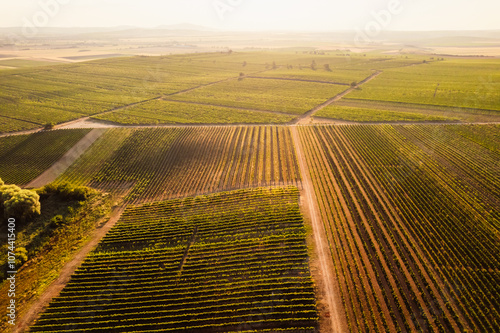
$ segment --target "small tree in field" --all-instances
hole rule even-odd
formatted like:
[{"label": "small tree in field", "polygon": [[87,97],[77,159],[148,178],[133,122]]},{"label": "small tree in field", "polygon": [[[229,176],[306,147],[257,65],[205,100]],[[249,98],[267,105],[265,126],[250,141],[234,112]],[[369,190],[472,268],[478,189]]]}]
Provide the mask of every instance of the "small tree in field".
[{"label": "small tree in field", "polygon": [[331,72],[332,71],[329,64],[324,64],[324,69],[329,72]]},{"label": "small tree in field", "polygon": [[359,84],[357,82],[353,82],[349,85],[352,87],[355,87]]}]

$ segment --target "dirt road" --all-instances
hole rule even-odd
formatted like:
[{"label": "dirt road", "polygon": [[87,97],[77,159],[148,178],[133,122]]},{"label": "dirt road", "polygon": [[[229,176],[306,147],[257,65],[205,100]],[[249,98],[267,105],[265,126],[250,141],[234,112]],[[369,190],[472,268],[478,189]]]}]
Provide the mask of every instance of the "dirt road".
[{"label": "dirt road", "polygon": [[70,149],[62,157],[43,173],[23,187],[28,188],[38,188],[44,186],[49,183],[53,181],[60,175],[67,170],[69,166],[89,148],[91,144],[95,142],[104,132],[104,129],[93,129]]},{"label": "dirt road", "polygon": [[[324,297],[328,308],[328,312],[330,316],[330,322],[324,323],[329,327],[320,327],[321,331],[339,333],[347,331],[347,321],[344,314],[342,302],[338,295],[334,291],[334,286],[338,285],[333,274],[334,268],[326,238],[315,196],[315,194],[310,177],[309,169],[307,165],[299,137],[297,126],[292,126],[291,131],[301,173],[303,188],[301,195],[305,200],[305,204],[308,209],[305,209],[305,213],[309,212],[309,220],[311,221],[316,253],[317,253],[320,272],[317,277],[315,277],[320,293],[319,297]],[[320,317],[326,317],[324,312]]]}]

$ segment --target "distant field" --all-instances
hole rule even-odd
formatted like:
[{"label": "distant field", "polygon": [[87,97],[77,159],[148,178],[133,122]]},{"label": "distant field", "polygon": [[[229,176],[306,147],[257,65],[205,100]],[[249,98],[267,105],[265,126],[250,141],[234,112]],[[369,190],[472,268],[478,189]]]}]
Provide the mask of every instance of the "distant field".
[{"label": "distant field", "polygon": [[64,290],[53,301],[30,331],[35,332],[68,332],[68,327],[77,332],[150,332],[154,331],[215,332],[254,332],[317,333],[318,319],[314,290],[309,269],[304,226],[298,203],[298,189],[290,188],[243,190],[162,202],[128,208],[117,223],[73,275]]},{"label": "distant field", "polygon": [[301,114],[306,112],[347,89],[343,86],[319,83],[282,80],[275,80],[246,78],[242,80],[233,80],[201,88],[181,94],[170,96],[169,99],[176,100],[207,103],[218,105],[249,108],[282,112],[293,114]]},{"label": "distant field", "polygon": [[[216,124],[243,123],[286,123],[292,118],[285,115],[259,114],[251,110],[274,111],[297,116],[305,113],[347,89],[353,83],[360,83],[376,71],[383,73],[344,97],[342,101],[362,101],[400,103],[400,110],[394,104],[389,110],[370,106],[342,105],[359,109],[325,110],[317,116],[356,121],[420,121],[425,120],[498,121],[500,108],[500,84],[499,61],[494,59],[447,59],[443,61],[415,55],[391,56],[374,53],[352,54],[340,51],[324,52],[247,52],[188,54],[159,57],[136,56],[111,58],[70,64],[2,70],[0,74],[0,121],[0,133],[40,127],[50,123],[61,123],[87,116],[127,124],[211,123]],[[463,109],[448,116],[436,112],[416,112],[416,104],[432,107],[451,107]],[[192,106],[173,104],[172,101],[191,102]],[[161,98],[172,102],[147,102]],[[123,106],[133,107],[109,113]]]},{"label": "distant field", "polygon": [[5,183],[20,185],[26,184],[41,174],[68,151],[72,147],[90,131],[89,129],[80,129],[78,130],[61,130],[37,133],[30,135],[13,136],[0,138],[0,177]]},{"label": "distant field", "polygon": [[134,203],[156,200],[255,186],[280,185],[299,185],[300,176],[289,128],[274,126],[248,127],[237,127],[183,128],[133,129],[111,129],[101,136],[56,182],[68,182],[78,185],[87,185],[117,194],[126,194],[126,200]]},{"label": "distant field", "polygon": [[118,111],[95,116],[93,118],[124,124],[208,124],[213,123],[218,124],[251,123],[285,123],[295,119],[293,115],[245,110],[229,107],[224,107],[208,105],[201,105],[194,103],[186,103],[158,100],[149,102]]},{"label": "distant field", "polygon": [[387,69],[376,79],[364,85],[361,89],[350,94],[347,98],[410,103],[470,108],[475,109],[500,110],[500,60],[496,59],[491,60],[463,59],[447,59],[443,61],[436,61],[431,63],[399,68]]},{"label": "distant field", "polygon": [[46,61],[39,61],[27,59],[10,59],[6,60],[0,60],[0,66],[4,66],[16,68],[25,68],[43,66],[54,65],[54,62]]},{"label": "distant field", "polygon": [[76,56],[72,56],[62,57],[63,59],[74,60],[84,60],[103,59],[107,58],[122,57],[126,55],[120,54],[98,54],[96,55],[90,55]]},{"label": "distant field", "polygon": [[336,104],[326,107],[314,115],[317,117],[321,117],[354,122],[386,122],[409,121],[454,121],[454,118],[429,115],[418,113],[404,112],[378,109],[335,105]]}]

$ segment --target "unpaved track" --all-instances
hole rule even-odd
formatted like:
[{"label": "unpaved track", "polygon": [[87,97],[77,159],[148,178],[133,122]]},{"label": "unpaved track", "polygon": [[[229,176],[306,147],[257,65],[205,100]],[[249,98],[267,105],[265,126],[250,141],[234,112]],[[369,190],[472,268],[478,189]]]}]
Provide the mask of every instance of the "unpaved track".
[{"label": "unpaved track", "polygon": [[360,82],[355,86],[350,88],[328,100],[322,104],[317,106],[309,111],[305,113],[294,122],[297,124],[306,124],[312,121],[311,117],[319,111],[333,103],[338,101],[351,92],[356,89],[360,86],[372,80],[382,73],[381,71],[377,71],[365,79]]},{"label": "unpaved track", "polygon": [[53,182],[57,177],[67,170],[70,165],[79,157],[104,133],[105,129],[93,129],[62,156],[62,157],[43,173],[23,187],[28,188],[38,188],[44,186],[49,183]]},{"label": "unpaved track", "polygon": [[320,286],[324,289],[322,292],[328,305],[330,316],[330,327],[325,332],[336,332],[341,333],[347,331],[346,319],[344,315],[343,306],[341,301],[338,296],[334,292],[334,286],[336,282],[333,275],[333,264],[332,259],[329,253],[326,237],[322,230],[324,230],[318,208],[314,190],[309,174],[309,170],[304,156],[297,128],[296,126],[292,126],[291,131],[298,161],[301,173],[303,188],[301,192],[309,209],[309,217],[312,225],[313,235],[315,242],[315,246],[321,271],[320,273],[322,280]]},{"label": "unpaved track", "polygon": [[31,324],[32,326],[37,318],[38,319],[39,315],[46,310],[51,300],[59,295],[59,294],[69,281],[75,270],[79,267],[90,252],[96,247],[99,242],[116,223],[127,206],[119,206],[113,211],[109,220],[102,227],[95,229],[90,239],[74,256],[63,268],[56,280],[49,285],[49,286],[41,296],[30,308],[24,315],[13,331],[13,333],[19,333],[26,332]]}]

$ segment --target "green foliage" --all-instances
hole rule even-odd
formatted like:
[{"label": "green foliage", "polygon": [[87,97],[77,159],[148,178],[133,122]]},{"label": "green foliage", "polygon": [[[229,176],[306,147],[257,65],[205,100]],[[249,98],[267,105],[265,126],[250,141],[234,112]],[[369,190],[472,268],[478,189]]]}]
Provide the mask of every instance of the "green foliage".
[{"label": "green foliage", "polygon": [[16,248],[15,257],[16,255],[15,263],[16,267],[21,267],[27,260],[28,262],[28,254],[27,250],[23,247],[18,247]]},{"label": "green foliage", "polygon": [[91,190],[87,187],[83,186],[77,186],[67,183],[57,184],[51,183],[38,190],[37,189],[37,193],[42,197],[46,197],[52,195],[56,195],[60,200],[65,201],[82,201],[87,199]]},{"label": "green foliage", "polygon": [[1,187],[0,191],[2,191],[2,196],[3,202],[4,214],[9,217],[16,217],[24,220],[29,217],[40,214],[41,212],[40,197],[36,192],[28,190],[10,191],[7,192],[7,196],[11,197],[5,201],[5,193]]},{"label": "green foliage", "polygon": [[50,227],[53,228],[57,228],[64,224],[64,217],[61,215],[55,215],[50,221]]}]

